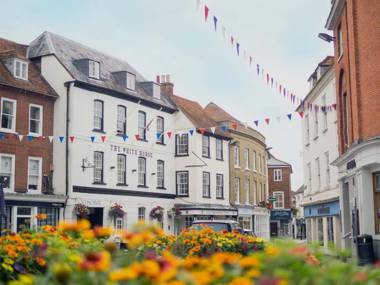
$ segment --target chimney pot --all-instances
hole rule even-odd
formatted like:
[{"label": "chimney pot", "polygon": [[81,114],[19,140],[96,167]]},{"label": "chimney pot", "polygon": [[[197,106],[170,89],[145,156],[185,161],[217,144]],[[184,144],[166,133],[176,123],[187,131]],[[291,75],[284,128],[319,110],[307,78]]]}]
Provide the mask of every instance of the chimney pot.
[{"label": "chimney pot", "polygon": [[160,76],[158,75],[156,75],[156,83],[160,83]]},{"label": "chimney pot", "polygon": [[168,82],[169,84],[170,80],[170,75],[168,74],[166,74],[166,82]]},{"label": "chimney pot", "polygon": [[170,75],[168,74],[164,75],[161,75],[161,92],[165,94],[165,95],[170,97],[171,96],[173,95],[174,84],[170,82]]},{"label": "chimney pot", "polygon": [[161,75],[161,83],[165,83],[165,75]]}]

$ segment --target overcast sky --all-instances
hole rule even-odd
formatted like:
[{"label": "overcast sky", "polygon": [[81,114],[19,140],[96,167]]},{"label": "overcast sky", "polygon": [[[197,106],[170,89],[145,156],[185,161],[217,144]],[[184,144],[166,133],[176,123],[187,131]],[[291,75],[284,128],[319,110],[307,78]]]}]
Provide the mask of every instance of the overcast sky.
[{"label": "overcast sky", "polygon": [[[307,78],[325,56],[332,54],[332,45],[317,39],[317,34],[324,31],[324,26],[330,7],[330,0],[201,0],[201,9],[196,11],[196,0],[81,0],[52,1],[44,0],[3,0],[0,22],[0,37],[7,38],[21,43],[29,43],[42,32],[46,30],[62,35],[129,62],[147,78],[153,80],[156,74],[170,74],[175,86],[175,93],[193,100],[199,101],[203,106],[212,101],[222,107],[240,120],[248,122],[254,127],[254,120],[261,120],[258,130],[266,136],[267,144],[277,158],[291,163],[293,167],[292,186],[295,191],[303,182],[302,159],[302,140],[299,116],[294,116],[294,120],[289,121],[285,115],[294,111],[296,107],[277,93],[256,76],[254,69],[250,69],[243,59],[244,50],[267,71],[300,97],[304,97],[308,90]],[[236,49],[232,49],[227,39],[223,39],[221,25],[226,26],[226,35],[229,39],[231,35],[240,42],[241,57],[236,57]],[[206,24],[203,18],[203,5],[206,3],[210,9],[210,18]],[[212,18],[216,14],[220,30],[215,34]],[[268,127],[263,123],[266,117],[272,118]],[[281,116],[281,122],[277,121],[276,116]]]}]

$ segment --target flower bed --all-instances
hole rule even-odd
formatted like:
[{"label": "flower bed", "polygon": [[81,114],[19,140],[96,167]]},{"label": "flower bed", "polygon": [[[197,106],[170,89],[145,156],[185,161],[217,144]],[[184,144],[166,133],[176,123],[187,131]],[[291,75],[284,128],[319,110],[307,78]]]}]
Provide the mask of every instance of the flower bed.
[{"label": "flower bed", "polygon": [[[58,229],[46,225],[41,231],[33,231],[7,235],[0,238],[0,256],[1,260],[0,277],[0,284],[21,285],[41,284],[58,285],[62,284],[71,285],[103,284],[110,285],[122,284],[195,285],[211,285],[215,284],[234,285],[272,285],[301,284],[321,285],[338,284],[380,284],[380,269],[376,267],[359,267],[352,263],[346,263],[334,258],[326,256],[306,246],[283,242],[278,244],[266,243],[256,239],[242,240],[242,235],[226,233],[215,233],[207,229],[198,232],[186,231],[177,237],[164,235],[161,229],[154,226],[137,225],[135,232],[124,232],[123,237],[128,243],[129,251],[118,250],[115,244],[106,240],[112,232],[109,228],[90,229],[87,220],[72,224],[61,224]],[[192,248],[200,246],[195,252]],[[218,250],[208,250],[212,247]]]}]

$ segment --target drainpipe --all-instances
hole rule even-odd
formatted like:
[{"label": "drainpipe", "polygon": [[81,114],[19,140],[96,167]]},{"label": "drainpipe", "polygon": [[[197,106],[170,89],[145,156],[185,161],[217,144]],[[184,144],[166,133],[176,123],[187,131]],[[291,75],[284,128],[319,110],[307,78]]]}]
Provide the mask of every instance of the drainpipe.
[{"label": "drainpipe", "polygon": [[69,180],[68,176],[69,170],[69,148],[69,144],[68,142],[69,138],[69,134],[70,114],[70,107],[69,109],[70,101],[70,91],[71,83],[73,83],[76,81],[68,81],[63,84],[66,88],[66,124],[65,129],[66,127],[65,133],[66,137],[65,146],[66,150],[65,151],[65,191],[66,197],[63,216],[65,216],[66,205],[67,203],[69,191]]}]

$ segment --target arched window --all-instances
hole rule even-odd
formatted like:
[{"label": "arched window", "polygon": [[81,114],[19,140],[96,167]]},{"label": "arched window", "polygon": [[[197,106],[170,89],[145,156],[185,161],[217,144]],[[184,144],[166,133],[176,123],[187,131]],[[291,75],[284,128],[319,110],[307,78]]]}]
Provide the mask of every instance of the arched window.
[{"label": "arched window", "polygon": [[343,146],[343,150],[347,149],[349,145],[349,124],[350,108],[349,99],[348,95],[346,91],[346,83],[344,71],[343,70],[340,72],[339,83],[339,97],[341,108],[340,107],[341,113],[340,111],[341,123],[341,131],[342,131],[341,135]]}]

